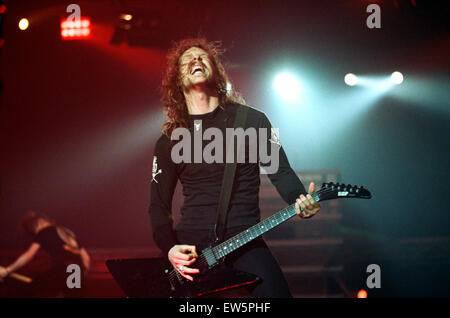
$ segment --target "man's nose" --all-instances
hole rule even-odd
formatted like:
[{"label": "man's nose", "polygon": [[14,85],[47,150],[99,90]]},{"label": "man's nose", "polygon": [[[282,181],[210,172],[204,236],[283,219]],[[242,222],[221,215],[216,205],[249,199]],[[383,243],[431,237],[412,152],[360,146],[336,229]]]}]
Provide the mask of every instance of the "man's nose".
[{"label": "man's nose", "polygon": [[193,60],[196,61],[202,61],[202,60],[201,56],[194,56]]}]

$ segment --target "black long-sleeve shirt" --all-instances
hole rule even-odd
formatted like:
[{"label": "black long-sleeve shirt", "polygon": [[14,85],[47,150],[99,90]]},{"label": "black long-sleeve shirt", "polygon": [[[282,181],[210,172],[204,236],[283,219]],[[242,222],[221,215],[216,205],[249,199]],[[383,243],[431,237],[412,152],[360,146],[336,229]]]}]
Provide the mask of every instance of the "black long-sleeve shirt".
[{"label": "black long-sleeve shirt", "polygon": [[[184,200],[181,210],[181,218],[176,230],[206,230],[213,229],[217,219],[217,209],[225,166],[225,145],[226,128],[233,128],[237,107],[248,107],[247,119],[243,130],[252,127],[258,132],[259,128],[266,128],[266,140],[261,140],[258,133],[258,145],[266,144],[266,148],[270,154],[271,144],[276,144],[279,149],[279,167],[276,172],[267,175],[281,196],[288,204],[292,204],[300,194],[306,194],[304,186],[290,166],[287,157],[276,136],[268,119],[264,113],[251,107],[234,104],[227,104],[223,108],[219,106],[212,112],[199,115],[189,115],[189,130],[191,134],[191,161],[175,163],[171,156],[172,148],[178,141],[170,140],[168,136],[163,135],[157,140],[154,150],[151,189],[151,200],[149,210],[153,232],[153,236],[158,247],[165,253],[174,245],[183,243],[177,241],[173,226],[172,211],[172,198],[178,179],[182,183]],[[245,163],[237,163],[234,186],[227,218],[227,229],[240,228],[252,226],[260,221],[259,199],[260,175],[260,168],[271,164],[263,163],[258,153],[257,160],[252,160],[249,156],[249,142],[245,143]],[[223,159],[221,163],[206,163],[202,156],[201,163],[194,163],[194,133],[202,133],[212,126],[221,130],[223,137]],[[213,141],[205,140],[202,144],[202,150]]]}]

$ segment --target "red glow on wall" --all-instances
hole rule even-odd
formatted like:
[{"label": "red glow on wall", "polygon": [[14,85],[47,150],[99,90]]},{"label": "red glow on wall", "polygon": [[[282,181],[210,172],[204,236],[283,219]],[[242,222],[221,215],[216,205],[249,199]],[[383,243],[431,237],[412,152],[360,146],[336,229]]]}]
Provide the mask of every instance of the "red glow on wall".
[{"label": "red glow on wall", "polygon": [[65,19],[61,21],[61,35],[62,39],[66,40],[79,39],[83,39],[88,38],[91,34],[91,24],[90,19],[86,17],[83,17],[77,20],[69,20]]}]

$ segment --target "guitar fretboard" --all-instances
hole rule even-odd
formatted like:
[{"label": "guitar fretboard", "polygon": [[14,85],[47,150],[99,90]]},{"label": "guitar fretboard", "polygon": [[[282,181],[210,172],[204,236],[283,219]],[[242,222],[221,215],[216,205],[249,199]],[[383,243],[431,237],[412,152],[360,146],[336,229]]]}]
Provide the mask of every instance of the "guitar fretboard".
[{"label": "guitar fretboard", "polygon": [[[242,232],[212,248],[212,250],[217,259],[223,258],[223,257],[249,242],[291,218],[296,215],[295,204],[293,204],[282,210],[278,212],[267,218],[255,225]],[[319,197],[315,192],[312,196],[316,201],[320,201]]]}]

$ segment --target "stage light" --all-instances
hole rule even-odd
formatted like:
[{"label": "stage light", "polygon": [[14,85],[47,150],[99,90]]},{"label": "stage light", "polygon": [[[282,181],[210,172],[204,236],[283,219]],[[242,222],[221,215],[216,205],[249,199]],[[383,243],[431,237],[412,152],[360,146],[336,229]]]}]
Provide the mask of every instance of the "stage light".
[{"label": "stage light", "polygon": [[356,75],[352,73],[345,74],[344,81],[347,85],[352,86],[356,85],[358,83],[358,79]]},{"label": "stage light", "polygon": [[28,19],[24,18],[23,18],[19,21],[18,26],[20,30],[25,30],[29,27],[29,23]]},{"label": "stage light", "polygon": [[90,26],[91,28],[91,23],[89,18],[83,17],[74,21],[65,19],[61,21],[61,38],[65,40],[78,39],[88,38],[91,32]]},{"label": "stage light", "polygon": [[398,85],[402,83],[404,78],[403,77],[402,73],[401,73],[397,71],[396,71],[391,74],[391,80],[393,83]]},{"label": "stage light", "polygon": [[359,291],[358,290],[357,297],[358,298],[367,298],[367,292],[363,289]]},{"label": "stage light", "polygon": [[120,18],[126,21],[128,21],[132,20],[133,16],[130,14],[122,14],[121,13]]},{"label": "stage light", "polygon": [[277,75],[275,79],[273,84],[275,89],[280,96],[284,99],[290,101],[296,101],[300,96],[301,91],[301,87],[299,82],[295,76],[289,73],[282,73]]}]

